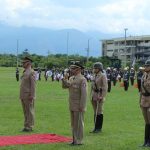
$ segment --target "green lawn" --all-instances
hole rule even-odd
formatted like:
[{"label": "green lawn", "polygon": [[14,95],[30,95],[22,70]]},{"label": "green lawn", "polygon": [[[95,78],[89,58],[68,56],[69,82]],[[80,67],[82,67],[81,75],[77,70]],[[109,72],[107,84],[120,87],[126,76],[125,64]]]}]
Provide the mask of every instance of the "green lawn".
[{"label": "green lawn", "polygon": [[[143,143],[144,123],[143,119],[138,103],[139,99],[138,90],[133,87],[129,87],[129,91],[125,92],[122,87],[120,87],[118,82],[117,87],[113,87],[112,92],[108,94],[105,102],[104,109],[104,121],[103,132],[99,134],[90,134],[89,132],[93,127],[93,112],[92,107],[90,102],[90,98],[88,99],[87,110],[85,117],[85,130],[84,145],[77,147],[71,147],[67,143],[51,144],[44,144],[22,145],[16,146],[0,147],[0,149],[5,150],[48,150],[58,150],[56,149],[65,150],[75,149],[96,150],[134,150],[143,149],[138,146]],[[35,104],[35,109],[36,119],[34,131],[33,133],[53,133],[57,134],[71,137],[70,122],[70,118],[68,108],[68,91],[61,88],[61,83],[56,82],[56,81],[52,83],[51,81],[45,82],[43,77],[41,82],[37,81],[37,98]],[[16,82],[15,77],[15,68],[0,68],[0,136],[9,135],[14,135],[25,134],[20,132],[23,127],[23,116],[21,104],[19,98],[19,82]],[[90,90],[90,83],[89,88]]]}]

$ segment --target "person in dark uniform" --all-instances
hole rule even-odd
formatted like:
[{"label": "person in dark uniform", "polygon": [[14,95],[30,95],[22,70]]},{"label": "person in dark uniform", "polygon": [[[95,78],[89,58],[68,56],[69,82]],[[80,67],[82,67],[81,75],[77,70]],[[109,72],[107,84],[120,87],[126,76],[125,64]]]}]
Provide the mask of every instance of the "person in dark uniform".
[{"label": "person in dark uniform", "polygon": [[135,72],[134,68],[131,68],[130,73],[130,80],[132,87],[134,85],[135,73]]},{"label": "person in dark uniform", "polygon": [[139,67],[139,71],[137,73],[137,84],[139,92],[141,91],[141,81],[143,74],[143,67]]},{"label": "person in dark uniform", "polygon": [[46,68],[45,67],[44,76],[46,82],[48,78],[47,72],[49,70]]},{"label": "person in dark uniform", "polygon": [[120,83],[121,81],[121,80],[123,77],[123,71],[120,67],[118,73],[118,79]]},{"label": "person in dark uniform", "polygon": [[124,68],[123,78],[124,86],[124,90],[127,91],[129,86],[129,73],[127,68],[128,67]]},{"label": "person in dark uniform", "polygon": [[16,72],[16,80],[19,81],[19,69],[17,67]]},{"label": "person in dark uniform", "polygon": [[117,78],[118,73],[117,72],[116,68],[114,68],[112,73],[112,77],[113,85],[116,86]]},{"label": "person in dark uniform", "polygon": [[51,77],[52,81],[54,81],[55,71],[56,70],[52,69],[52,76]]},{"label": "person in dark uniform", "polygon": [[112,91],[111,90],[111,86],[112,76],[110,67],[108,67],[106,71],[107,78],[108,88],[108,92]]},{"label": "person in dark uniform", "polygon": [[106,76],[103,72],[103,66],[101,62],[98,62],[93,65],[94,72],[94,76],[91,85],[92,83],[91,88],[91,93],[92,97],[91,102],[93,107],[94,113],[94,129],[89,133],[98,133],[102,131],[103,121],[104,116],[103,113],[103,107],[105,99],[106,93],[107,95],[108,86]]},{"label": "person in dark uniform", "polygon": [[39,79],[37,80],[41,81],[41,70],[42,69],[38,68]]},{"label": "person in dark uniform", "polygon": [[145,123],[145,131],[144,142],[143,146],[146,147],[150,147],[150,60],[147,60],[145,63],[145,71],[142,77],[141,86],[141,92],[140,101],[140,105],[144,119]]}]

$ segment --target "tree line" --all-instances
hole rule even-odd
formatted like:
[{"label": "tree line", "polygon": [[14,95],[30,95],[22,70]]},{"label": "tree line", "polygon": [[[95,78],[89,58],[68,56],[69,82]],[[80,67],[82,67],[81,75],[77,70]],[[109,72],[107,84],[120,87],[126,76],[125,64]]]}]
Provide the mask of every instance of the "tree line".
[{"label": "tree line", "polygon": [[[17,67],[17,63],[19,68],[20,67],[22,66],[22,59],[26,56],[28,56],[32,58],[33,62],[33,67],[36,68],[40,67],[41,68],[51,68],[56,67],[60,68],[64,67],[68,67],[68,63],[73,60],[78,61],[80,61],[82,65],[86,67],[87,68],[91,68],[93,64],[93,63],[98,62],[102,62],[105,68],[106,67],[110,66],[117,67],[114,65],[118,65],[118,63],[116,64],[108,57],[92,57],[92,56],[87,59],[87,57],[78,55],[71,55],[67,56],[67,54],[51,54],[47,56],[44,56],[35,54],[31,54],[27,51],[29,50],[25,50],[20,54],[18,54],[18,56],[11,54],[0,54],[0,67]],[[18,60],[18,64],[17,62]]]}]

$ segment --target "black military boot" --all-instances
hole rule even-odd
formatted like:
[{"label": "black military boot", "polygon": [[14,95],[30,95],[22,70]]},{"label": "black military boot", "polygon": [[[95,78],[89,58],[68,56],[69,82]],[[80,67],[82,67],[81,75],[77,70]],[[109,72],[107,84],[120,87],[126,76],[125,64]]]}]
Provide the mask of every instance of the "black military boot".
[{"label": "black military boot", "polygon": [[144,146],[144,147],[149,145],[150,143],[149,144],[150,140],[149,138],[150,138],[149,134],[150,130],[150,125],[148,124],[145,125],[145,130],[144,143],[142,146]]},{"label": "black military boot", "polygon": [[101,115],[97,115],[95,128],[95,132],[93,133],[97,133],[101,132],[103,123],[103,114],[99,114]]},{"label": "black military boot", "polygon": [[[101,132],[103,123],[103,114],[98,115],[96,117],[96,121],[93,122],[95,122],[95,126],[94,130],[89,133],[97,133]],[[94,121],[95,119],[95,114],[94,116]]]}]

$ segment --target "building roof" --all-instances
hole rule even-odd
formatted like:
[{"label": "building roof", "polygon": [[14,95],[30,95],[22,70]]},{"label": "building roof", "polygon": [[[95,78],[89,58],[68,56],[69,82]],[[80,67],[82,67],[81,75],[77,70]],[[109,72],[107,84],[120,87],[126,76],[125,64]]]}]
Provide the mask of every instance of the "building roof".
[{"label": "building roof", "polygon": [[[130,36],[126,37],[127,42],[129,39],[129,41],[132,40],[136,41],[134,40],[139,41],[146,40],[150,40],[150,35],[145,35],[141,36]],[[105,39],[100,40],[103,41],[111,41],[109,42],[116,41],[124,41],[125,39],[125,37],[121,37],[117,38]]]}]

